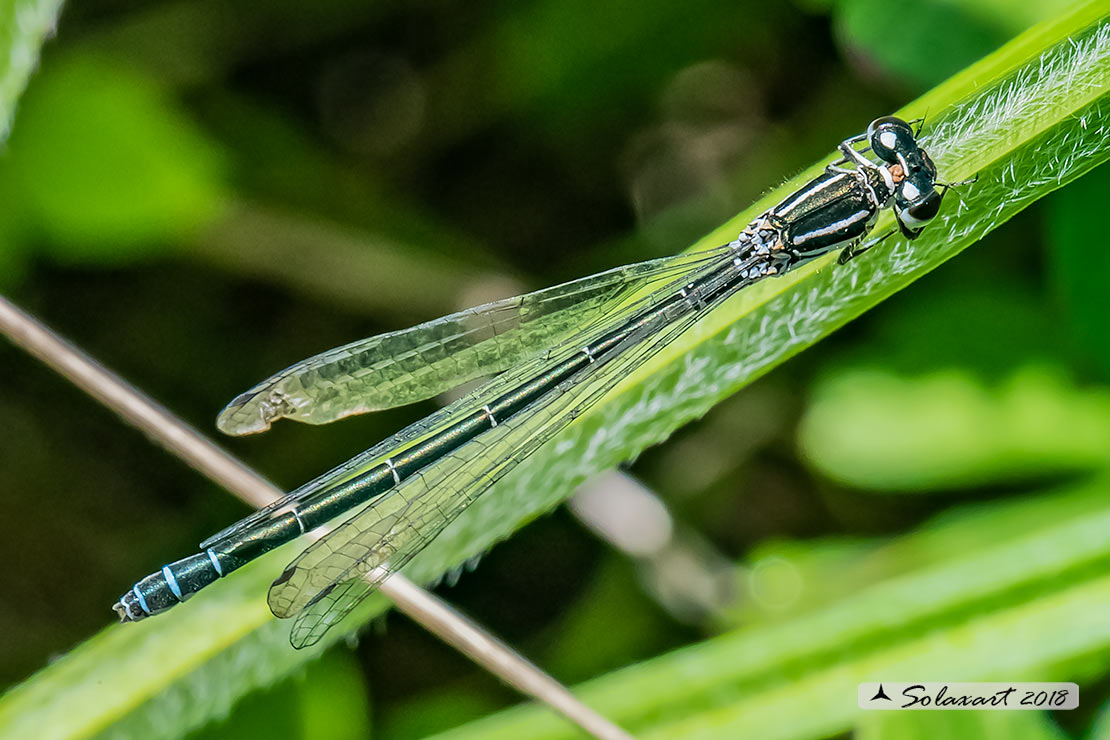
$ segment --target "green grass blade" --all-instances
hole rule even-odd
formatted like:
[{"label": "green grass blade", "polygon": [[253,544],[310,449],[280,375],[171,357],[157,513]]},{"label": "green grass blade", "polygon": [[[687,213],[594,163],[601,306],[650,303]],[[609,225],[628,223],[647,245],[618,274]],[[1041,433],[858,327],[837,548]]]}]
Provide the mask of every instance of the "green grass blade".
[{"label": "green grass blade", "polygon": [[[1045,505],[1038,527],[1001,538],[993,517],[971,515],[940,526],[927,537],[956,537],[972,543],[957,556],[935,564],[921,562],[910,543],[895,543],[879,561],[895,558],[911,566],[902,574],[847,593],[838,601],[798,617],[713,638],[588,682],[576,691],[586,702],[641,737],[694,737],[823,738],[847,731],[856,718],[855,689],[858,682],[942,677],[946,680],[1073,680],[1101,674],[1109,663],[1110,627],[1103,618],[1110,588],[1105,568],[1110,561],[1110,509],[1105,502],[1109,481],[1105,477],[1054,494],[1053,498],[1101,502],[1097,511]],[[440,740],[458,740],[527,737],[540,740],[577,737],[538,707],[523,705],[445,733]]]},{"label": "green grass blade", "polygon": [[816,385],[814,399],[799,429],[799,441],[809,463],[827,477],[846,485],[888,494],[955,490],[1084,473],[1105,468],[1110,461],[1110,394],[1103,389],[1078,387],[1058,374],[1037,367],[1018,368],[1004,382],[989,384],[967,372],[951,370],[910,378],[876,370],[844,371]]},{"label": "green grass blade", "polygon": [[[1099,22],[1094,3],[1079,7],[1071,16],[1074,26],[1053,21],[1057,42],[1044,48],[1049,39],[1038,26],[909,107],[907,116],[930,111],[935,127],[929,143],[943,177],[956,180],[979,174],[979,183],[964,189],[962,203],[953,196],[936,222],[915,243],[893,238],[852,264],[837,269],[832,256],[781,278],[762,282],[736,296],[663,352],[543,449],[528,459],[444,533],[407,571],[418,579],[432,578],[512,532],[524,521],[558,504],[582,479],[611,467],[667,437],[677,427],[704,414],[714,404],[944,262],[1036,200],[1091,169],[1110,155],[1110,101],[1102,96],[1110,84],[1110,25]],[[702,240],[699,249],[728,241],[752,218],[821,168],[817,164]],[[945,90],[963,94],[967,74],[979,81],[979,93],[963,100],[946,98]],[[1014,68],[1015,49],[1024,49],[1027,63]],[[890,228],[891,216],[876,229]]]},{"label": "green grass blade", "polygon": [[954,740],[1066,740],[1067,735],[1052,723],[1044,713],[1028,711],[930,711],[925,713],[889,712],[870,712],[855,733],[856,740],[929,740],[942,737]]},{"label": "green grass blade", "polygon": [[[748,382],[813,343],[946,260],[1038,198],[1067,183],[1104,160],[1110,147],[1104,91],[1110,78],[1110,33],[1099,21],[1103,3],[1087,3],[1061,19],[1037,27],[925,96],[906,111],[911,116],[929,112],[932,132],[927,141],[945,178],[956,180],[980,173],[979,184],[965,189],[963,206],[951,197],[941,218],[913,245],[893,239],[846,268],[833,268],[828,260],[756,287],[726,304],[501,482],[413,563],[408,573],[418,580],[434,578],[559,503],[582,479],[637,454]],[[288,548],[197,596],[189,605],[137,626],[111,627],[0,699],[0,737],[88,738],[102,735],[176,738],[218,716],[246,692],[284,677],[314,654],[292,652],[284,643],[288,625],[271,620],[265,610],[264,588],[290,554]],[[1025,608],[990,615],[964,629],[982,631],[1050,619],[1077,608],[1097,613],[1092,605],[1110,597],[1110,584],[1094,580]],[[901,665],[892,654],[887,663],[862,661],[781,691],[767,706],[824,705],[845,675],[863,674],[868,666]],[[729,241],[749,219],[814,173],[814,169],[791,181],[705,239],[702,247]],[[1043,645],[1063,656],[1107,643],[1107,621],[1097,620],[1087,629],[1068,634],[1070,641]],[[689,734],[743,725],[755,707],[740,703],[723,714],[690,717]],[[984,647],[986,661],[1009,646],[1001,639]],[[646,710],[646,699],[633,693],[621,699]],[[839,727],[847,718],[833,711],[825,721]],[[595,704],[600,710],[622,709],[606,699]],[[1036,666],[1053,656],[1027,655]],[[361,614],[382,608],[379,600]],[[728,656],[742,665],[746,655]]]}]

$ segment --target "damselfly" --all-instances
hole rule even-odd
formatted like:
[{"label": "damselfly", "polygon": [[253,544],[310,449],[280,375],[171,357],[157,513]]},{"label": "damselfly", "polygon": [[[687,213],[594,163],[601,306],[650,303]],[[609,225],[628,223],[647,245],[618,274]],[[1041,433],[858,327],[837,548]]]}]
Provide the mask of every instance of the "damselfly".
[{"label": "damselfly", "polygon": [[401,331],[380,335],[317,355],[280,372],[232,401],[217,420],[221,430],[234,435],[263,431],[281,417],[320,425],[350,415],[416,402],[482,376],[495,376],[480,388],[203,542],[200,553],[170,564],[138,582],[114,607],[123,621],[135,621],[166,610],[249,561],[320,526],[338,520],[330,532],[303,551],[272,584],[267,601],[276,617],[295,617],[290,638],[295,648],[311,645],[361,601],[391,572],[396,572],[489,487],[609,391],[619,381],[737,291],[768,276],[781,275],[817,257],[841,248],[840,264],[858,255],[881,210],[892,206],[900,232],[913,239],[938,212],[945,189],[910,123],[886,116],[838,146],[842,156],[815,179],[750,223],[733,242],[715,249],[632,264],[544,290],[463,311]]}]

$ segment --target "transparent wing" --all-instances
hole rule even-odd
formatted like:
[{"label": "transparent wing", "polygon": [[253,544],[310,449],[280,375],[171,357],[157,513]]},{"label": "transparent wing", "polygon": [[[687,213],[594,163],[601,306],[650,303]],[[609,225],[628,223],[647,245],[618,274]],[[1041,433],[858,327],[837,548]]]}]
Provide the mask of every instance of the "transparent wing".
[{"label": "transparent wing", "polygon": [[464,397],[412,424],[338,466],[299,487],[288,494],[210,537],[199,545],[201,549],[215,547],[262,522],[299,505],[305,505],[316,496],[325,494],[335,485],[355,476],[381,462],[395,452],[454,423],[473,412],[482,403],[474,403],[479,396],[495,395],[519,383],[519,378],[532,376],[545,364],[552,360],[542,355],[533,358],[516,369],[503,373]]},{"label": "transparent wing", "polygon": [[290,635],[290,642],[297,650],[317,643],[330,628],[341,621],[375,590],[377,584],[358,578],[331,584],[294,620]]},{"label": "transparent wing", "polygon": [[666,281],[696,268],[728,251],[727,247],[631,264],[542,290],[472,308],[399,331],[379,335],[321,353],[287,368],[234,399],[218,416],[217,427],[225,433],[239,435],[265,431],[275,419],[288,418],[312,424],[328,423],[346,416],[404,405],[428,398],[472,379],[502,372],[604,313],[604,308],[660,281]]},{"label": "transparent wing", "polygon": [[[576,352],[587,343],[591,335],[603,331],[604,327],[616,324],[673,293],[677,286],[706,273],[719,270],[721,265],[732,259],[732,249],[723,248],[697,253],[699,260],[685,264],[686,269],[677,272],[679,277],[639,299],[594,315],[591,321],[582,321],[573,335],[563,337],[562,343],[536,354],[502,373],[463,398],[411,425],[339,466],[294,490],[280,499],[217,533],[200,544],[201,549],[216,547],[260,523],[293,507],[306,504],[315,496],[324,494],[332,487],[379,463],[400,449],[422,438],[432,435],[479,408],[486,399],[494,398],[535,376],[545,367],[555,363]],[[649,288],[653,281],[640,281],[636,284],[641,290]],[[657,278],[668,273],[656,273]]]},{"label": "transparent wing", "polygon": [[646,326],[615,352],[611,360],[590,365],[588,371],[556,387],[525,413],[507,420],[403,482],[398,487],[370,503],[300,555],[270,587],[269,604],[276,617],[297,616],[290,639],[296,648],[311,645],[370,593],[390,573],[398,571],[482,493],[610,390],[614,385],[695,323],[715,302],[665,326]]},{"label": "transparent wing", "polygon": [[482,405],[477,398],[495,396],[519,383],[521,378],[533,377],[544,365],[561,360],[561,351],[536,356],[514,369],[501,374],[462,398],[418,421],[413,423],[370,448],[215,534],[200,544],[201,549],[215,547],[262,522],[281,514],[294,507],[307,504],[317,496],[327,494],[333,486],[358,475],[400,450],[425,437],[431,436],[469,414]]}]

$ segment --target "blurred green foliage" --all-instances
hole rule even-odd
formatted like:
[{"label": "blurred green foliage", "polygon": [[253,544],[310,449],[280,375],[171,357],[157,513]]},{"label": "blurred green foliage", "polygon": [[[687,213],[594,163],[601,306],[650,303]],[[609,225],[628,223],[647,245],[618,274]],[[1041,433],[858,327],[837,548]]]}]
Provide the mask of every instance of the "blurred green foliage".
[{"label": "blurred green foliage", "polygon": [[360,667],[350,655],[335,651],[308,665],[302,675],[287,679],[265,691],[249,696],[236,706],[234,712],[226,721],[214,723],[190,736],[190,740],[214,740],[231,737],[296,737],[308,740],[354,740],[368,737],[371,733],[369,710]]},{"label": "blurred green foliage", "polygon": [[160,245],[166,245],[212,223],[227,200],[217,148],[149,77],[124,66],[86,55],[53,60],[21,102],[20,123],[11,136],[3,174],[12,183],[0,186],[14,195],[7,207],[24,220],[26,231],[21,238],[44,243],[54,258],[63,263],[128,264]]},{"label": "blurred green foliage", "polygon": [[972,489],[983,485],[1092,472],[1110,463],[1110,396],[1104,389],[1079,389],[1069,380],[1038,369],[1019,368],[1011,378],[987,385],[965,372],[949,372],[909,380],[881,371],[847,372],[816,387],[814,403],[802,425],[800,440],[812,464],[838,482],[884,492]]},{"label": "blurred green foliage", "polygon": [[[0,167],[0,286],[85,348],[203,429],[226,399],[277,368],[329,346],[518,289],[680,249],[877,114],[891,111],[1068,3],[929,0],[897,7],[871,0],[800,3],[535,2],[470,4],[250,3],[241,1],[100,2],[68,6],[19,107]],[[734,564],[736,601],[695,624],[678,621],[641,586],[639,567],[598,543],[563,512],[532,523],[444,594],[568,682],[593,678],[586,695],[650,736],[823,737],[854,725],[860,738],[1105,736],[1107,563],[1110,341],[1107,255],[1100,214],[1110,183],[1105,166],[1064,189],[970,251],[643,455],[632,469]],[[0,345],[0,483],[7,520],[0,606],[0,680],[12,686],[106,624],[120,588],[241,514],[241,510],[30,359]],[[264,686],[297,664],[258,665],[250,645],[180,679],[197,722],[232,711],[195,737],[367,737],[411,738],[458,727],[456,736],[565,737],[563,722],[529,706],[478,720],[516,697],[404,620],[390,616],[387,630],[367,632],[354,652],[336,648],[295,676],[236,701],[242,683]],[[1013,680],[1083,679],[1082,710],[1066,717],[937,713],[859,718],[840,693],[849,682],[917,671],[957,679],[987,665]],[[286,487],[302,482],[433,408],[429,405],[317,429],[287,428],[234,449]],[[179,651],[211,631],[259,628],[256,643],[285,640],[258,602],[239,604],[251,621],[215,626],[200,600],[174,628],[154,620],[133,629],[173,630]],[[36,49],[57,6],[17,1],[0,11],[0,31],[20,49]],[[0,80],[0,104],[14,101],[35,58],[12,54]],[[141,653],[118,657],[137,682],[175,657]],[[243,577],[262,584],[272,575],[265,562]],[[96,636],[110,655],[117,632]]]},{"label": "blurred green foliage", "polygon": [[1067,197],[1054,198],[1050,204],[1047,235],[1051,247],[1048,262],[1054,292],[1066,319],[1064,337],[1070,341],[1074,352],[1078,356],[1080,372],[1096,372],[1100,378],[1110,378],[1110,324],[1106,320],[1110,303],[1105,285],[1099,278],[1110,273],[1110,251],[1099,247],[1102,239],[1099,230],[1103,197],[1110,188],[1110,171],[1102,167],[1076,184]]},{"label": "blurred green foliage", "polygon": [[1052,725],[1046,717],[1037,713],[1027,712],[934,712],[921,715],[875,712],[862,722],[856,737],[860,740],[882,739],[896,737],[906,740],[945,737],[972,737],[984,740],[1062,740],[1068,736]]},{"label": "blurred green foliage", "polygon": [[39,49],[44,39],[53,29],[61,4],[61,0],[13,0],[0,6],[0,33],[6,57],[0,67],[0,133],[6,138],[17,102],[38,59]]}]

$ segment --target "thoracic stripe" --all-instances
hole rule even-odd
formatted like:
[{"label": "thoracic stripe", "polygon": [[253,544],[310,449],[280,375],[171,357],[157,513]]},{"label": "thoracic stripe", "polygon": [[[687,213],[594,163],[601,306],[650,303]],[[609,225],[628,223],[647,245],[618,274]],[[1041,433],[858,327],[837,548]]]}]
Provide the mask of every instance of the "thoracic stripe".
[{"label": "thoracic stripe", "polygon": [[866,210],[861,209],[848,217],[820,229],[816,229],[807,233],[795,237],[794,242],[798,243],[806,241],[810,239],[831,235],[870,217],[872,213]]}]

